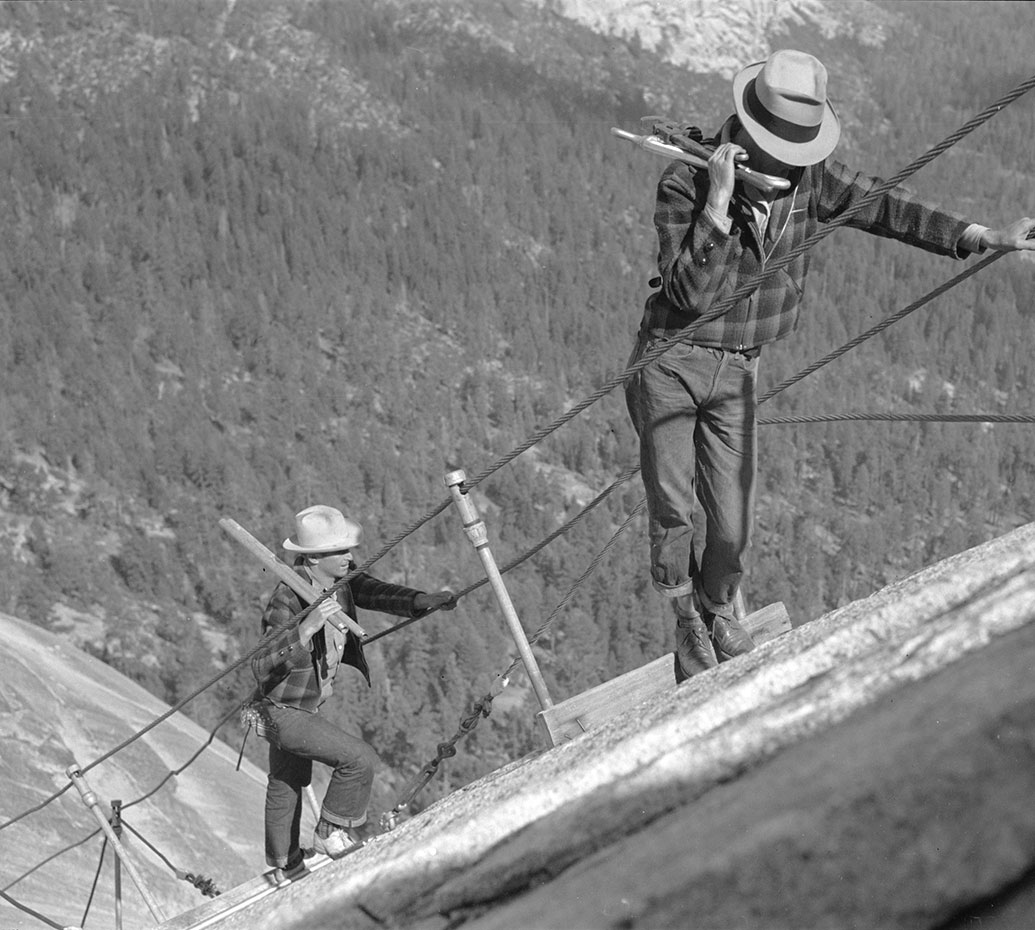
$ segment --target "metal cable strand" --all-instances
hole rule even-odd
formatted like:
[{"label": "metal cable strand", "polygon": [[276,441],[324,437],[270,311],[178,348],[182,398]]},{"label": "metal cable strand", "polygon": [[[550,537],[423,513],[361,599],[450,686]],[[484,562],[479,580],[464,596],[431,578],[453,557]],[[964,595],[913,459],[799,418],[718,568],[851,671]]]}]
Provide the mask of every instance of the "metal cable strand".
[{"label": "metal cable strand", "polygon": [[[537,430],[523,443],[499,459],[465,485],[467,489],[474,487],[571,420],[677,344],[687,341],[699,327],[721,316],[738,301],[752,292],[767,279],[842,225],[876,199],[909,177],[1035,86],[1034,75],[981,112],[894,176],[877,186],[844,214],[827,223],[799,246],[768,266],[766,271],[748,280],[711,311],[686,327],[678,339],[663,341],[622,372],[606,381],[601,387],[546,426]],[[84,774],[111,757],[144,735],[254,656],[262,646],[261,640],[253,649],[136,733],[97,759],[82,768]],[[364,570],[382,557],[399,543],[449,506],[449,499],[435,507],[388,543],[363,565]],[[0,825],[1,831],[46,806],[71,787],[66,786],[39,805]],[[356,573],[352,573],[328,591],[321,600],[332,594]]]},{"label": "metal cable strand", "polygon": [[161,851],[130,824],[123,820],[123,826],[131,832],[157,856],[161,859],[177,878],[193,885],[204,895],[208,897],[215,897],[220,896],[221,892],[212,880],[203,876],[190,873],[176,867]]},{"label": "metal cable strand", "polygon": [[209,737],[193,755],[180,767],[169,771],[163,779],[153,788],[141,797],[122,805],[123,810],[147,800],[155,794],[172,778],[181,774],[214,742],[216,732],[230,720],[234,715],[238,714],[246,702],[242,702],[225,715],[210,732]]},{"label": "metal cable strand", "polygon": [[53,928],[57,930],[65,930],[65,925],[52,920],[29,907],[22,904],[4,892],[0,890],[0,897],[22,912],[26,913]]},{"label": "metal cable strand", "polygon": [[[688,341],[701,326],[723,315],[739,301],[750,294],[762,283],[834,231],[847,223],[849,219],[904,181],[997,114],[1006,106],[1035,87],[1034,75],[978,114],[896,174],[877,186],[843,214],[827,223],[790,252],[768,265],[766,271],[749,279],[711,310],[686,327],[678,338],[661,342],[653,349],[648,351],[635,363],[604,382],[602,386],[547,425],[535,431],[522,443],[463,485],[470,490],[573,419],[666,352],[675,344]],[[431,510],[427,517],[413,524],[365,564],[370,566],[408,535],[448,507],[448,500]]]},{"label": "metal cable strand", "polygon": [[[505,574],[531,558],[556,539],[568,532],[620,486],[639,472],[639,465],[628,469],[617,477],[611,484],[571,519],[528,550],[500,568],[500,573]],[[393,632],[432,615],[433,611],[420,617],[404,620],[379,633],[363,638],[363,644],[367,645]],[[469,585],[454,596],[457,601],[488,583],[487,579],[482,579]]]},{"label": "metal cable strand", "polygon": [[[261,642],[252,651],[229,667],[205,685],[189,695],[142,729],[98,759],[83,767],[81,771],[85,773],[144,735],[180,709],[227,674],[233,671],[257,652]],[[240,709],[240,705],[222,718],[212,730],[209,738],[197,753],[192,756],[185,765],[178,770],[171,772],[148,794],[124,805],[124,809],[140,802],[153,795],[172,775],[178,775],[190,764],[213,742],[216,732]],[[72,787],[70,783],[51,795],[43,801],[0,825],[0,831],[41,810],[57,799]],[[69,849],[76,848],[73,844]]]},{"label": "metal cable strand", "polygon": [[[397,813],[405,809],[436,774],[442,761],[455,755],[457,742],[474,730],[482,718],[491,714],[493,700],[506,685],[510,677],[521,663],[520,657],[515,657],[504,671],[495,677],[493,686],[487,694],[473,703],[467,716],[461,719],[458,729],[450,739],[438,744],[436,756],[423,766],[418,777],[392,810]],[[632,521],[644,509],[645,500],[635,507],[583,574],[571,587],[565,596],[539,628],[528,640],[530,646],[538,641],[584,581],[595,571],[600,562]],[[602,497],[621,482],[617,481]]]},{"label": "metal cable strand", "polygon": [[908,306],[886,318],[875,326],[856,337],[773,388],[759,398],[758,403],[763,404],[777,394],[842,356],[863,342],[876,335],[958,284],[1005,256],[1007,252],[995,252]]},{"label": "metal cable strand", "polygon": [[[723,314],[739,300],[750,293],[763,281],[824,238],[873,201],[900,183],[997,113],[1001,108],[1035,86],[1034,76],[981,113],[893,177],[876,187],[853,207],[821,229],[762,273],[738,288],[712,311],[688,326],[678,339],[665,340],[620,374],[609,379],[596,391],[571,408],[547,426],[535,431],[526,441],[502,457],[474,478],[464,482],[464,487],[469,490],[572,419],[644,367],[665,353],[675,344],[687,341],[697,328]],[[647,506],[643,498],[536,633],[529,641],[530,645],[538,639],[586,579],[592,575],[602,558],[635,516]],[[846,345],[838,354],[843,354],[951,287],[995,261],[1003,253],[998,253],[984,260],[975,267]],[[477,724],[477,714],[473,712],[465,720],[460,732],[447,744],[440,744],[440,754],[423,769],[417,786],[408,794],[408,801],[429,781],[444,758],[455,753],[454,743]],[[839,355],[832,356],[769,392],[758,403],[764,402]],[[518,667],[519,659],[514,659],[506,671],[496,678],[505,680]],[[447,501],[434,511],[439,514],[449,505]],[[628,477],[640,470],[636,466],[627,473]],[[485,700],[491,709],[491,693]],[[481,710],[482,702],[477,702],[474,708]],[[466,593],[485,582],[467,588]]]},{"label": "metal cable strand", "polygon": [[6,891],[25,879],[52,861],[70,851],[83,845],[96,836],[102,833],[102,829],[98,828],[88,835],[52,854],[26,872],[16,878],[1,889],[0,892]]},{"label": "metal cable strand", "polygon": [[103,865],[108,843],[108,839],[106,835],[103,841],[98,864],[83,915],[79,923],[80,928],[84,927],[93,901]]},{"label": "metal cable strand", "polygon": [[39,803],[0,825],[0,831],[41,810],[57,799],[72,787],[71,782]]},{"label": "metal cable strand", "polygon": [[826,422],[857,421],[928,422],[1016,423],[1035,423],[1035,415],[989,414],[934,414],[912,413],[850,413],[846,414],[808,415],[777,417],[757,420],[759,425],[793,424],[808,424]]}]

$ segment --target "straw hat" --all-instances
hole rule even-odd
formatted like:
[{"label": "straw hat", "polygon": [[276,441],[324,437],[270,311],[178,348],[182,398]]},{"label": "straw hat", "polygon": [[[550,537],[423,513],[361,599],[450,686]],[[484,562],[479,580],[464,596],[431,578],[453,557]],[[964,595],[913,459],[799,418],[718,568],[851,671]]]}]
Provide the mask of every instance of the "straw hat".
[{"label": "straw hat", "polygon": [[840,135],[840,124],[826,94],[827,72],[822,63],[812,55],[794,50],[777,50],[765,61],[748,66],[734,78],[733,87],[735,108],[742,124],[755,143],[769,155],[790,166],[807,166],[820,162],[834,150]]}]

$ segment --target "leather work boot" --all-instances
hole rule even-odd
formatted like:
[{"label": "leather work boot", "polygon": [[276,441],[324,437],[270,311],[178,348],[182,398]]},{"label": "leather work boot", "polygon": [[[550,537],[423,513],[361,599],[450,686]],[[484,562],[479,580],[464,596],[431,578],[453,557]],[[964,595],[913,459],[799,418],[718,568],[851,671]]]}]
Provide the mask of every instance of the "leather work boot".
[{"label": "leather work boot", "polygon": [[755,647],[754,640],[736,617],[732,604],[719,605],[713,602],[705,595],[702,600],[703,621],[711,638],[718,661],[723,662],[742,654],[752,651]]},{"label": "leather work boot", "polygon": [[274,884],[278,887],[283,887],[305,874],[307,870],[304,860],[304,851],[296,850],[289,858],[287,865],[273,869],[271,875]]},{"label": "leather work boot", "polygon": [[675,675],[677,684],[696,674],[706,671],[717,666],[718,659],[703,618],[693,603],[683,603],[684,598],[677,598],[674,605],[676,609],[676,632]]}]

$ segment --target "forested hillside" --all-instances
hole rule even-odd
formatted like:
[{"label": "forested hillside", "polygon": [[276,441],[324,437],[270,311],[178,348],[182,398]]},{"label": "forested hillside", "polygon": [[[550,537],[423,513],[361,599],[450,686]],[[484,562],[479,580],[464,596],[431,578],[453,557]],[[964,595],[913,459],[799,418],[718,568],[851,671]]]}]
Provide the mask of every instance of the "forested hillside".
[{"label": "forested hillside", "polygon": [[[0,560],[4,611],[69,635],[167,700],[176,700],[254,645],[261,602],[273,584],[217,526],[229,515],[275,550],[292,529],[292,513],[313,502],[335,503],[365,524],[367,555],[447,496],[441,476],[455,467],[478,473],[624,367],[653,268],[652,196],[664,162],[610,137],[611,125],[634,129],[650,110],[652,73],[670,90],[678,75],[639,48],[619,46],[537,8],[486,2],[481,15],[549,31],[554,43],[538,62],[451,26],[451,5],[243,0],[163,3],[5,3],[0,189],[7,229],[0,255]],[[1033,519],[1035,433],[1030,425],[856,422],[763,427],[759,533],[746,595],[752,605],[783,599],[799,623],[920,566]],[[892,174],[1031,74],[1029,4],[971,3],[886,4],[901,22],[879,45],[827,37],[811,25],[784,26],[772,44],[808,47],[827,59],[846,132],[841,156],[869,172]],[[1032,412],[1035,264],[1011,256],[766,405],[762,415],[880,412]],[[390,770],[389,788],[413,774],[513,655],[491,596],[481,588],[451,613],[437,615],[371,645],[375,686],[342,688],[336,708],[376,746]],[[618,390],[481,484],[474,494],[501,564],[539,542],[637,461],[636,443]],[[537,651],[551,689],[561,698],[671,649],[669,612],[647,581],[645,523],[640,516],[561,613]],[[763,391],[962,270],[963,266],[846,230],[817,247],[803,322],[797,335],[763,356]],[[1025,96],[914,178],[910,186],[977,221],[995,225],[1035,211],[1029,163],[1035,104]],[[548,616],[643,495],[634,479],[567,535],[507,576],[512,599],[530,632]],[[415,587],[460,589],[479,577],[479,565],[454,514],[447,511],[393,549],[371,572]],[[532,748],[532,700],[520,677],[431,791],[443,791]],[[712,128],[729,110],[724,83],[708,75],[674,117]],[[242,670],[187,708],[201,723],[212,723],[251,687]],[[370,631],[389,621],[363,616]]]}]

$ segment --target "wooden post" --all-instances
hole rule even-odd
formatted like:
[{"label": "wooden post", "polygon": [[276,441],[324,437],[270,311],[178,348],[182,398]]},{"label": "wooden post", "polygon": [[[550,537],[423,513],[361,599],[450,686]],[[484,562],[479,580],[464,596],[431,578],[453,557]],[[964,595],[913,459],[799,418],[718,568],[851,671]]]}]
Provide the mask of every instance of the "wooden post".
[{"label": "wooden post", "polygon": [[97,796],[89,787],[77,763],[74,763],[66,769],[66,774],[78,790],[84,802],[94,815],[120,861],[125,865],[126,869],[157,923],[162,923],[164,918],[157,900],[151,895],[135,865],[128,857],[124,847],[99,807]]},{"label": "wooden post", "polygon": [[540,704],[544,710],[554,705],[549,693],[494,558],[489,548],[486,528],[469,496],[460,489],[466,475],[462,469],[446,473],[445,482],[460,513],[464,529],[482,562],[488,578],[502,610],[508,627]]},{"label": "wooden post", "polygon": [[[306,604],[310,604],[323,597],[324,592],[298,575],[292,568],[282,561],[271,551],[240,526],[237,522],[229,518],[223,518],[218,522],[222,529],[254,556],[265,568],[270,570],[300,596]],[[366,634],[363,628],[343,611],[339,610],[328,623],[341,622],[358,637],[363,638]]]}]

